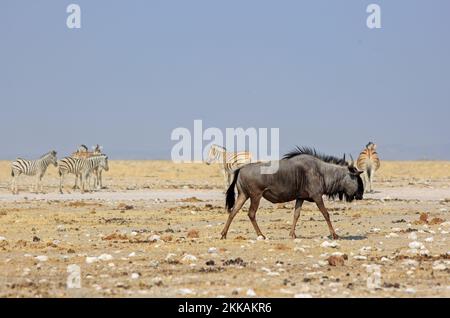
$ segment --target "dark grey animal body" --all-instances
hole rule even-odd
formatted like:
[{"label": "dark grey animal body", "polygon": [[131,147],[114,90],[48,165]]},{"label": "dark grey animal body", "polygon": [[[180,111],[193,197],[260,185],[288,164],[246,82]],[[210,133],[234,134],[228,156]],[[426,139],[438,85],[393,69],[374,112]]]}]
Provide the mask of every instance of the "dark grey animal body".
[{"label": "dark grey animal body", "polygon": [[[261,174],[262,167],[268,163],[255,163],[247,165],[236,171],[233,182],[227,192],[226,201],[226,206],[230,214],[221,236],[225,240],[231,221],[250,197],[251,203],[248,214],[258,236],[264,237],[256,221],[256,213],[262,197],[273,203],[283,203],[296,200],[294,215],[290,236],[295,238],[295,227],[300,215],[300,211],[304,201],[315,202],[322,213],[328,225],[331,235],[334,239],[338,238],[332,226],[329,215],[323,201],[323,196],[344,198],[348,201],[359,200],[363,198],[364,189],[362,180],[360,176],[361,172],[354,167],[353,163],[349,165],[344,159],[318,154],[315,150],[308,148],[297,148],[296,150],[286,155],[283,160],[278,161],[278,170],[273,174]],[[235,200],[235,185],[238,190],[238,198]]]}]

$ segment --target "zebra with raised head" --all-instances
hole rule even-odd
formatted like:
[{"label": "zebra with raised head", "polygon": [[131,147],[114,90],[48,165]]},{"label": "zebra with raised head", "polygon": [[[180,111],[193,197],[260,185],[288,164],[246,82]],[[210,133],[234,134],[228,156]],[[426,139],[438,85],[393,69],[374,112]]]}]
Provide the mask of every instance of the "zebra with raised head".
[{"label": "zebra with raised head", "polygon": [[[88,151],[88,147],[84,145],[80,145],[77,151],[72,154],[71,157],[79,159],[85,159],[90,157],[99,155],[103,154],[102,151],[102,146],[98,145],[92,147],[93,151]],[[98,189],[103,189],[102,176],[103,169],[100,167],[98,167],[94,169],[94,186]],[[77,183],[77,179],[76,177],[75,182],[74,189],[78,188]]]},{"label": "zebra with raised head", "polygon": [[364,150],[360,154],[358,158],[356,165],[358,169],[363,171],[363,177],[364,187],[366,190],[366,192],[373,192],[372,186],[375,173],[380,167],[381,163],[378,155],[376,151],[377,146],[374,142],[369,142],[366,146]]},{"label": "zebra with raised head", "polygon": [[42,193],[43,191],[42,179],[46,172],[49,165],[52,164],[56,167],[57,165],[57,151],[51,151],[36,160],[28,160],[20,158],[16,159],[16,161],[12,162],[12,168],[11,175],[13,179],[11,186],[11,190],[13,194],[18,194],[17,182],[17,178],[21,175],[36,176],[35,192],[39,192],[39,185]]},{"label": "zebra with raised head", "polygon": [[[84,159],[80,159],[71,157],[67,157],[63,159],[58,162],[58,173],[60,177],[60,192],[62,195],[63,181],[65,174],[74,174],[77,180],[79,177],[80,179],[81,192],[84,193],[86,188],[86,183],[90,175],[90,174],[94,172],[96,168],[100,167],[107,172],[109,170],[108,159],[107,155],[97,155]],[[89,182],[88,184],[89,190],[91,190]]]},{"label": "zebra with raised head", "polygon": [[234,172],[243,166],[252,162],[252,154],[249,152],[228,152],[225,148],[215,144],[211,146],[209,151],[208,156],[205,162],[208,165],[217,162],[221,164],[223,169],[225,184],[225,189],[228,189],[232,181]]}]

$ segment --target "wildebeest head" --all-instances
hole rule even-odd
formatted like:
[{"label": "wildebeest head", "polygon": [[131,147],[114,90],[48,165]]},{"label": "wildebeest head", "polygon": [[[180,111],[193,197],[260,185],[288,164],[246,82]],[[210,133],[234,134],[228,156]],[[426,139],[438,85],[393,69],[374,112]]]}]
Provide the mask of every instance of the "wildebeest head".
[{"label": "wildebeest head", "polygon": [[358,170],[354,165],[348,165],[348,174],[344,177],[343,182],[343,191],[339,194],[339,198],[342,200],[344,197],[347,202],[351,202],[356,199],[357,200],[363,200],[364,187],[361,175],[363,172]]}]

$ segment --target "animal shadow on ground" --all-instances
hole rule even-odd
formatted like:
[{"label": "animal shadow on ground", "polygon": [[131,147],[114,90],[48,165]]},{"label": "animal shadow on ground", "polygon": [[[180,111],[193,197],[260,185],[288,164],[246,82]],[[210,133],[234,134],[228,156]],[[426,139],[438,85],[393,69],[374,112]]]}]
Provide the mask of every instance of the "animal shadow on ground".
[{"label": "animal shadow on ground", "polygon": [[[344,236],[340,235],[338,240],[337,241],[341,240],[356,241],[368,239],[369,238],[365,235],[350,235]],[[300,239],[316,239],[319,237],[316,235],[310,236],[298,235],[297,234],[297,238]],[[331,240],[332,240],[332,237],[329,235],[326,237]],[[273,238],[276,239],[282,239],[281,237],[279,238]],[[322,238],[323,238],[323,236],[319,236]],[[286,237],[283,238],[286,239]]]},{"label": "animal shadow on ground", "polygon": [[346,236],[340,236],[339,240],[346,240],[355,241],[364,240],[368,238],[366,235],[350,235]]}]

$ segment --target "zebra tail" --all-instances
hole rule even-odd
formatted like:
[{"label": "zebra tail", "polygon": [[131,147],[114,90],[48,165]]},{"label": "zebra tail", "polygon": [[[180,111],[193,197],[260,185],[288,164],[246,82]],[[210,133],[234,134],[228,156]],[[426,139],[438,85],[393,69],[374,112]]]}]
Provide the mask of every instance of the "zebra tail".
[{"label": "zebra tail", "polygon": [[233,208],[235,204],[235,188],[237,181],[239,175],[240,169],[239,169],[234,172],[234,178],[232,183],[226,193],[226,208],[229,213],[230,213]]}]

